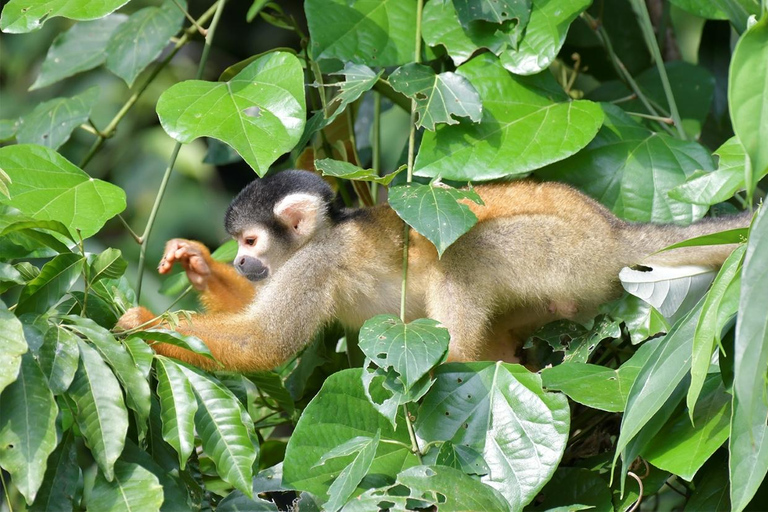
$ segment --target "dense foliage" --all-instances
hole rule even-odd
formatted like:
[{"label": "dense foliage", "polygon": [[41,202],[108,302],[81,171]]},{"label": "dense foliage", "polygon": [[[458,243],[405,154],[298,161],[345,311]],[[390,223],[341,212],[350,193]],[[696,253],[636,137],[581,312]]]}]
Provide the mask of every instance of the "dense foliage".
[{"label": "dense foliage", "polygon": [[[210,355],[202,341],[164,330],[113,332],[117,318],[141,299],[173,323],[182,321],[191,288],[182,273],[161,284],[143,270],[153,267],[164,237],[197,236],[218,244],[228,192],[216,184],[212,165],[261,176],[287,168],[308,168],[329,176],[348,205],[386,202],[442,252],[478,221],[460,199],[480,200],[464,183],[528,177],[572,183],[626,220],[681,224],[756,207],[765,193],[768,156],[768,13],[762,0],[487,0],[320,0],[238,3],[219,0],[187,6],[184,0],[9,0],[2,9],[0,161],[0,460],[5,510],[73,510],[461,510],[752,510],[768,502],[768,314],[768,219],[763,207],[750,227],[685,242],[690,245],[739,243],[720,271],[692,267],[660,274],[621,272],[626,294],[586,325],[558,320],[529,338],[524,351],[543,371],[497,362],[445,363],[449,334],[433,320],[376,316],[356,334],[329,325],[301,355],[272,372],[245,375],[206,372],[154,353],[145,340],[164,341]],[[233,257],[229,242],[213,254],[223,260]]]}]

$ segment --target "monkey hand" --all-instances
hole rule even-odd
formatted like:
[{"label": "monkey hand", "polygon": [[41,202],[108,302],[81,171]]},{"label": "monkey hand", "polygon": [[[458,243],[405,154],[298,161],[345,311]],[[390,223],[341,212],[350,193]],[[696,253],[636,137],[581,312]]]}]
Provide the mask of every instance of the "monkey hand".
[{"label": "monkey hand", "polygon": [[144,324],[149,324],[145,326],[147,328],[153,327],[159,323],[159,321],[151,324],[147,323],[155,318],[155,315],[147,309],[143,307],[135,307],[128,310],[118,321],[114,330],[123,331],[134,329]]},{"label": "monkey hand", "polygon": [[211,258],[209,250],[199,242],[183,239],[172,239],[166,243],[164,254],[158,268],[159,273],[166,274],[172,269],[174,263],[178,261],[184,269],[190,282],[199,291],[204,291],[208,285],[208,281],[211,276]]}]

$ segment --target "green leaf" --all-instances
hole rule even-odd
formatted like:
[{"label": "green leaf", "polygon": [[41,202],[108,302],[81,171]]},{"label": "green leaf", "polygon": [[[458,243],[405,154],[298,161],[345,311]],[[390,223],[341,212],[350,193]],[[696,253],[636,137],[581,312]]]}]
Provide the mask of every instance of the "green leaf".
[{"label": "green leaf", "polygon": [[[9,224],[0,232],[0,237],[10,233],[22,231],[27,232],[30,230],[36,230],[40,229],[49,231],[60,234],[67,238],[67,239],[75,243],[75,239],[70,232],[69,229],[60,222],[55,220],[29,220],[25,221],[13,222]],[[63,252],[69,252],[65,245]]]},{"label": "green leaf", "polygon": [[147,7],[132,14],[127,21],[117,28],[104,49],[107,55],[105,67],[125,81],[127,85],[131,87],[139,73],[158,57],[169,41],[181,28],[184,17],[182,9],[186,9],[186,2],[182,0],[177,0],[178,5],[172,0],[167,0],[159,7]]},{"label": "green leaf", "polygon": [[100,19],[78,23],[68,30],[58,35],[50,47],[36,80],[29,90],[39,89],[81,72],[95,68],[105,62],[107,55],[104,50],[110,38],[117,28],[128,19],[126,15],[115,13]]},{"label": "green leaf", "polygon": [[[280,512],[274,502],[265,500],[257,497],[250,498],[237,491],[233,491],[220,502],[216,508],[216,512]],[[320,509],[314,509],[318,512]],[[305,510],[300,508],[297,510]]]},{"label": "green leaf", "polygon": [[629,331],[632,344],[636,345],[646,339],[661,332],[668,332],[670,325],[663,316],[652,306],[638,297],[625,293],[625,296],[618,300],[607,304],[601,307],[601,311],[608,314],[611,317],[624,323]]},{"label": "green leaf", "polygon": [[127,0],[104,0],[97,2],[72,2],[68,0],[11,0],[4,7],[0,16],[0,30],[7,33],[21,33],[33,31],[41,27],[43,23],[52,18],[59,16],[81,21],[101,18],[114,11],[129,1]]},{"label": "green leaf", "polygon": [[452,363],[439,366],[434,373],[436,382],[425,397],[417,415],[416,432],[421,439],[450,441],[467,446],[482,454],[491,471],[480,479],[503,494],[512,510],[519,510],[534,498],[555,471],[566,445],[569,429],[569,409],[567,400],[564,395],[543,392],[540,377],[517,365],[484,362],[461,364]]},{"label": "green leaf", "polygon": [[58,409],[45,377],[32,354],[28,352],[22,358],[18,379],[4,390],[0,399],[0,466],[10,473],[14,484],[24,497],[28,504],[33,502],[42,483],[46,467],[45,461],[55,448],[57,443],[56,424]]},{"label": "green leaf", "polygon": [[73,501],[77,491],[77,486],[80,475],[80,469],[77,463],[77,456],[72,431],[67,431],[62,441],[48,458],[45,474],[43,481],[33,504],[30,508],[30,512],[71,512],[75,509]]},{"label": "green leaf", "polygon": [[445,358],[450,338],[448,331],[436,321],[422,318],[406,324],[394,315],[378,315],[366,321],[360,329],[359,346],[364,354],[384,370],[391,369],[395,371],[407,391],[436,365]]},{"label": "green leaf", "polygon": [[719,457],[716,455],[707,463],[700,474],[701,480],[696,483],[696,488],[686,505],[685,512],[694,512],[708,510],[731,510],[729,495],[728,464],[725,457]]},{"label": "green leaf", "polygon": [[604,117],[598,105],[588,101],[553,102],[547,88],[552,87],[552,77],[539,76],[532,78],[514,77],[502,68],[498,60],[490,54],[481,54],[457,69],[458,74],[468,79],[479,93],[483,106],[483,116],[480,124],[437,127],[436,132],[425,132],[415,165],[416,173],[421,176],[440,176],[445,179],[465,180],[484,180],[523,174],[572,155],[582,148],[594,137]]},{"label": "green leaf", "polygon": [[[675,139],[667,135],[652,132],[634,121],[616,105],[601,104],[606,116],[604,125],[590,144],[575,156],[546,168],[538,173],[543,178],[571,183],[608,207],[617,215],[627,220],[662,223],[689,223],[702,217],[707,208],[673,200],[666,194],[672,189],[681,184],[697,170],[712,171],[713,163],[708,151],[697,143]],[[588,174],[583,169],[591,169]]]},{"label": "green leaf", "polygon": [[729,139],[714,152],[719,158],[718,169],[712,172],[698,171],[692,174],[686,182],[670,190],[669,197],[676,200],[707,206],[723,202],[733,197],[736,192],[745,188],[746,167],[750,164],[745,151],[738,138],[734,136]]},{"label": "green leaf", "polygon": [[458,15],[463,25],[467,25],[471,22],[478,20],[488,21],[496,24],[500,24],[509,20],[516,20],[521,29],[525,27],[528,22],[531,10],[531,0],[454,0],[454,5]]},{"label": "green leaf", "polygon": [[[749,156],[752,165],[746,167],[745,178],[747,195],[750,200],[760,177],[768,175],[768,147],[765,143],[768,138],[768,125],[765,121],[768,111],[768,95],[766,95],[766,83],[768,83],[768,15],[763,15],[762,19],[744,33],[737,43],[731,59],[728,81],[728,103],[733,129]],[[734,500],[736,506],[741,505]]]},{"label": "green leaf", "polygon": [[[356,454],[330,486],[328,491],[329,501],[324,505],[324,509],[334,512],[340,508],[347,502],[354,491],[368,472],[374,459],[380,440],[380,431],[372,438],[365,438],[364,436],[365,441],[357,444],[352,452]],[[343,457],[351,453],[336,453],[335,457]],[[319,464],[323,464],[326,459],[324,456]],[[356,438],[349,442],[354,442]]]},{"label": "green leaf", "polygon": [[113,248],[108,248],[97,256],[90,265],[89,278],[91,285],[104,278],[111,279],[117,279],[123,275],[127,267],[127,262],[121,256],[121,251]]},{"label": "green leaf", "polygon": [[459,190],[440,184],[423,185],[415,183],[389,188],[388,200],[390,205],[404,221],[432,242],[441,256],[449,246],[476,224],[477,218],[467,204],[459,203],[460,200],[470,200],[478,204],[484,204],[479,196],[472,190]]},{"label": "green leaf", "polygon": [[29,312],[44,312],[63,297],[75,282],[81,273],[84,261],[80,255],[72,253],[58,255],[43,266],[39,275],[32,280],[22,289],[16,310],[16,314],[21,314]]},{"label": "green leaf", "polygon": [[38,352],[39,364],[48,381],[48,385],[54,395],[59,395],[66,391],[71,384],[77,369],[79,357],[78,338],[71,332],[57,325],[48,329],[44,336],[44,341]]},{"label": "green leaf", "polygon": [[572,21],[591,4],[591,0],[534,0],[532,10],[525,34],[517,49],[509,48],[500,54],[500,60],[503,66],[511,72],[520,75],[528,75],[535,74],[547,69],[554,60],[562,47]]},{"label": "green leaf", "polygon": [[162,126],[168,134],[179,142],[188,143],[199,137],[206,136],[218,139],[233,147],[260,176],[265,174],[273,162],[284,153],[291,150],[301,137],[305,122],[305,109],[303,72],[298,57],[286,52],[271,52],[255,60],[228,82],[219,83],[191,80],[174,85],[163,93],[158,101],[157,110]]},{"label": "green leaf", "polygon": [[748,228],[738,228],[727,230],[696,237],[676,243],[666,247],[659,252],[670,250],[683,247],[691,247],[717,245],[738,244],[746,242],[748,234]]},{"label": "green leaf", "polygon": [[371,169],[363,169],[351,163],[328,159],[322,159],[320,160],[315,160],[315,168],[323,173],[324,176],[331,176],[351,180],[359,181],[374,182],[386,186],[406,167],[402,167],[384,176],[379,176]]},{"label": "green leaf", "polygon": [[405,470],[398,475],[397,483],[408,487],[411,492],[411,497],[420,499],[432,497],[438,494],[446,498],[444,502],[438,498],[436,505],[441,512],[478,511],[499,511],[506,510],[508,506],[501,493],[491,487],[485,485],[455,469],[443,466],[416,466]]},{"label": "green leaf", "polygon": [[394,71],[389,78],[389,83],[395,91],[402,93],[416,102],[417,127],[424,127],[434,132],[437,123],[451,125],[460,123],[455,117],[468,117],[474,122],[480,122],[482,115],[482,106],[479,95],[470,82],[464,77],[452,72],[446,72],[437,74],[430,68],[421,64],[411,63],[403,66]]},{"label": "green leaf", "polygon": [[165,329],[147,329],[147,330],[135,332],[130,335],[131,338],[140,338],[148,341],[166,343],[180,347],[193,352],[213,359],[213,357],[209,349],[202,340],[194,336],[188,335],[183,335],[179,333]]},{"label": "green leaf", "polygon": [[[326,379],[320,391],[312,400],[303,412],[289,441],[285,456],[283,479],[284,484],[293,488],[309,492],[317,496],[325,496],[333,479],[347,466],[347,459],[334,459],[318,466],[323,455],[334,448],[362,435],[372,437],[380,430],[381,440],[368,473],[384,475],[392,478],[405,468],[419,463],[410,450],[410,442],[402,411],[397,415],[397,430],[375,410],[366,397],[361,381],[361,369],[357,368],[334,373]],[[373,395],[377,401],[383,397],[376,390]]]},{"label": "green leaf", "polygon": [[115,462],[124,448],[126,434],[128,429],[128,415],[118,380],[96,350],[82,340],[78,340],[80,356],[78,368],[68,394],[76,403],[76,420],[84,438],[102,472],[108,480],[113,479]]},{"label": "green leaf", "polygon": [[337,101],[338,105],[331,115],[325,121],[323,126],[327,125],[333,122],[337,116],[346,110],[346,108],[374,86],[384,71],[382,69],[377,73],[365,65],[346,62],[344,68],[340,71],[332,73],[330,75],[343,75],[346,80],[332,85],[339,87],[339,91],[327,107],[331,110],[334,106]]},{"label": "green leaf", "polygon": [[121,341],[126,348],[145,379],[149,380],[152,362],[154,359],[154,352],[148,344],[139,338],[130,337]]},{"label": "green leaf", "polygon": [[683,411],[668,422],[641,452],[644,458],[656,467],[673,473],[686,480],[690,481],[701,467],[727,439],[730,431],[731,395],[725,391],[720,376],[715,373],[708,378],[695,411]]},{"label": "green leaf", "polygon": [[415,48],[416,4],[410,0],[361,0],[351,3],[346,0],[308,0],[304,5],[310,36],[310,52],[314,60],[337,59],[342,61],[381,67],[399,65],[412,61]]},{"label": "green leaf", "polygon": [[77,127],[87,122],[90,116],[91,110],[99,95],[99,87],[91,87],[79,95],[68,98],[57,98],[41,103],[30,113],[20,118],[18,131],[16,137],[20,144],[37,144],[56,149],[65,143]]},{"label": "green leaf", "polygon": [[768,265],[768,217],[766,208],[762,208],[752,226],[743,266],[741,292],[736,327],[733,393],[733,412],[731,422],[730,455],[730,470],[732,510],[739,511],[743,510],[757,490],[768,471],[768,427],[765,420],[768,415],[768,403],[764,400],[768,389],[765,378],[768,365],[768,317],[765,313],[765,305],[768,301],[768,274],[764,271]]},{"label": "green leaf", "polygon": [[276,401],[278,405],[284,409],[287,414],[292,415],[295,409],[295,405],[292,397],[286,388],[280,375],[273,372],[260,372],[247,375],[249,379],[260,391]]},{"label": "green leaf", "polygon": [[0,148],[0,166],[11,176],[13,183],[9,188],[12,199],[2,201],[35,219],[60,221],[73,232],[80,228],[83,239],[92,236],[103,226],[105,222],[125,209],[125,193],[119,187],[91,177],[53,150],[47,147],[25,144]]},{"label": "green leaf", "polygon": [[[0,119],[0,142],[6,142],[14,139],[18,128],[18,119]],[[7,175],[2,175],[5,173],[0,173],[1,178],[0,181],[2,188],[1,193],[7,196],[7,183],[8,185]]]},{"label": "green leaf", "polygon": [[251,480],[253,476],[252,466],[258,455],[258,445],[254,446],[249,434],[252,425],[243,423],[244,416],[250,422],[249,417],[236,397],[226,388],[202,372],[189,366],[178,364],[179,368],[190,383],[198,400],[198,407],[195,419],[195,424],[205,452],[215,463],[217,472],[221,478],[248,496],[252,498]]},{"label": "green leaf", "polygon": [[155,365],[157,376],[157,395],[160,402],[163,431],[163,438],[178,452],[180,468],[184,470],[186,462],[194,448],[194,419],[198,406],[190,382],[176,363],[169,359],[161,356],[157,356]]},{"label": "green leaf", "polygon": [[558,469],[542,491],[542,501],[524,510],[572,511],[588,509],[595,512],[613,512],[612,493],[605,480],[594,471],[581,468],[563,467]]},{"label": "green leaf", "polygon": [[746,249],[746,245],[741,245],[724,262],[704,300],[702,312],[697,325],[692,346],[691,383],[688,391],[686,403],[691,413],[691,421],[693,421],[693,412],[699,395],[706,379],[716,342],[720,343],[722,330],[724,326],[720,318],[729,319],[736,315],[738,308],[738,299],[735,295],[732,300],[728,300],[727,290],[733,285],[740,286],[742,263]]},{"label": "green leaf", "polygon": [[450,441],[446,441],[440,447],[436,460],[436,464],[452,467],[470,475],[476,475],[480,476],[487,475],[490,470],[487,464],[480,453],[466,446],[454,444]]},{"label": "green leaf", "polygon": [[140,511],[145,512],[159,511],[164,499],[163,488],[155,475],[138,464],[121,461],[115,463],[114,480],[107,480],[100,472],[96,477],[91,493],[87,497],[86,505],[89,510],[95,510],[115,512],[131,512]]},{"label": "green leaf", "polygon": [[16,380],[22,360],[22,355],[27,352],[28,348],[24,335],[22,324],[13,313],[6,309],[0,301],[0,393],[10,384]]},{"label": "green leaf", "polygon": [[718,7],[718,1],[706,0],[671,0],[672,4],[690,13],[705,19],[713,19],[724,20],[728,19],[727,15]]},{"label": "green leaf", "polygon": [[24,284],[27,282],[22,275],[13,265],[4,262],[0,262],[0,293],[3,293],[13,286]]}]

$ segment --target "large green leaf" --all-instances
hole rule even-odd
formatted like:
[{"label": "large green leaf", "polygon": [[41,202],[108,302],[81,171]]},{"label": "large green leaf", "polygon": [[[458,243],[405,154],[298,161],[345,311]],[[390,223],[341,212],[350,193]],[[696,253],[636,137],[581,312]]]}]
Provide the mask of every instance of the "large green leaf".
[{"label": "large green leaf", "polygon": [[[348,455],[355,454],[354,458],[341,472],[328,489],[329,498],[323,509],[334,512],[346,503],[356,488],[368,472],[375,456],[380,440],[380,431],[372,438],[362,436],[351,440],[328,453],[321,458],[320,465],[331,458],[344,457]],[[342,449],[346,446],[355,445],[350,449]]]},{"label": "large green leaf", "polygon": [[436,382],[425,397],[417,417],[416,428],[418,437],[426,441],[450,440],[455,444],[466,445],[482,454],[491,471],[480,480],[497,490],[505,497],[513,510],[519,510],[534,498],[555,471],[566,445],[569,429],[569,407],[564,395],[542,391],[540,377],[517,365],[484,362],[478,363],[440,365],[435,371]]},{"label": "large green leaf", "polygon": [[86,503],[88,510],[95,510],[107,512],[150,512],[159,511],[164,499],[163,489],[157,477],[145,468],[137,464],[121,461],[117,461],[115,465],[114,480],[106,480],[102,474],[98,474]]},{"label": "large green leaf", "polygon": [[39,362],[42,370],[47,378],[50,389],[56,395],[63,393],[68,389],[73,379],[78,366],[79,352],[76,335],[58,325],[50,328],[46,331],[43,344],[38,351]]},{"label": "large green leaf", "polygon": [[559,511],[563,512],[588,509],[595,512],[614,512],[611,491],[606,482],[597,472],[582,468],[562,467],[557,470],[552,478],[543,489],[541,495],[543,500],[525,509],[531,511],[538,510]]},{"label": "large green leaf", "polygon": [[701,481],[696,482],[696,489],[686,504],[685,512],[697,512],[707,510],[731,510],[729,496],[729,481],[728,466],[726,458],[716,456],[711,458],[700,474]]},{"label": "large green leaf", "polygon": [[616,105],[601,104],[606,116],[604,125],[592,142],[575,156],[546,168],[538,173],[541,177],[571,183],[610,208],[617,215],[627,220],[664,223],[689,223],[702,217],[707,208],[673,200],[666,194],[673,188],[681,184],[697,170],[711,171],[714,167],[711,156],[705,148],[694,142],[682,141],[663,134],[652,132],[634,121]]},{"label": "large green leaf", "polygon": [[82,124],[88,122],[92,108],[99,96],[99,87],[91,87],[82,93],[70,98],[57,98],[38,104],[33,111],[20,119],[18,131],[16,135],[17,141],[21,144],[37,144],[51,148],[56,149],[65,143],[76,128]]},{"label": "large green leaf", "polygon": [[[372,437],[380,430],[381,439],[368,474],[380,474],[392,479],[403,469],[418,464],[418,460],[406,446],[411,446],[402,411],[397,417],[397,430],[373,408],[366,396],[361,383],[361,369],[339,371],[326,379],[320,391],[303,412],[289,441],[285,456],[283,480],[284,484],[300,490],[308,491],[319,497],[326,496],[332,480],[346,467],[351,457],[333,459],[317,466],[324,454],[350,440],[362,435]],[[373,397],[378,400],[382,394],[374,392]]]},{"label": "large green leaf", "polygon": [[415,166],[417,174],[423,176],[441,176],[446,179],[465,180],[485,180],[507,176],[523,174],[572,155],[589,143],[599,128],[604,116],[597,104],[587,101],[553,102],[549,94],[553,79],[542,75],[532,78],[515,77],[509,74],[492,54],[481,54],[457,69],[458,74],[467,78],[479,93],[483,104],[483,117],[479,124],[468,125],[464,123],[454,126],[439,126],[435,132],[425,132]]},{"label": "large green leaf", "polygon": [[155,365],[157,376],[157,395],[160,402],[163,431],[163,437],[178,453],[180,466],[182,470],[194,447],[194,419],[198,406],[191,385],[178,365],[170,359],[157,355]]},{"label": "large green leaf", "polygon": [[107,54],[106,67],[126,82],[130,88],[140,72],[159,56],[170,40],[180,29],[184,18],[183,11],[186,7],[186,2],[182,0],[167,0],[159,7],[147,7],[131,14],[130,18],[115,31],[105,49]]},{"label": "large green leaf", "polygon": [[128,0],[109,0],[74,2],[67,0],[11,0],[4,7],[0,16],[0,29],[7,33],[19,33],[28,32],[40,28],[44,22],[54,17],[60,16],[76,20],[92,20],[103,17],[117,9],[128,2]]},{"label": "large green leaf", "polygon": [[29,282],[22,290],[16,310],[17,315],[28,312],[44,312],[51,306],[61,299],[64,294],[70,289],[80,275],[85,260],[80,255],[72,253],[58,255],[43,266],[39,275]]},{"label": "large green leaf", "polygon": [[476,224],[477,218],[467,205],[457,201],[461,200],[470,200],[478,204],[482,204],[480,197],[472,190],[459,190],[443,185],[424,185],[416,183],[412,183],[389,189],[388,200],[390,205],[404,221],[432,242],[441,256],[448,247]]},{"label": "large green leaf", "polygon": [[476,122],[481,121],[482,107],[479,95],[470,82],[464,77],[452,72],[436,73],[429,67],[420,64],[410,63],[399,68],[390,75],[389,82],[393,89],[416,101],[417,127],[424,127],[434,132],[437,123],[452,125],[460,122],[454,117],[467,117]]},{"label": "large green leaf", "polygon": [[34,219],[57,220],[63,223],[74,233],[78,228],[84,238],[90,237],[100,229],[105,222],[125,209],[125,193],[119,187],[91,177],[50,148],[36,145],[24,144],[0,148],[0,168],[7,172],[14,182],[10,185],[11,200],[0,197],[1,202],[11,205]]},{"label": "large green leaf", "polygon": [[733,393],[733,412],[731,422],[730,455],[730,469],[732,510],[741,511],[749,502],[768,472],[768,426],[765,421],[768,416],[768,403],[765,399],[768,388],[765,378],[768,365],[768,317],[765,313],[765,305],[768,301],[768,274],[765,270],[768,266],[768,216],[766,208],[762,208],[752,227],[743,266],[741,292],[736,328]]},{"label": "large green leaf", "polygon": [[77,463],[77,456],[72,431],[67,431],[62,441],[48,458],[44,479],[34,503],[30,508],[30,512],[70,512],[74,510],[73,502],[76,494],[78,481],[80,476],[80,469]]},{"label": "large green leaf", "polygon": [[768,15],[763,15],[762,19],[744,33],[735,47],[729,68],[728,87],[728,103],[734,132],[744,147],[751,161],[751,168],[747,167],[745,178],[748,198],[751,198],[759,178],[768,174],[768,146],[765,142],[768,138],[768,95],[766,91],[768,84]]},{"label": "large green leaf", "polygon": [[355,2],[344,0],[307,0],[304,5],[311,40],[310,51],[315,60],[333,59],[371,66],[387,66],[400,65],[413,60],[415,47],[416,3],[410,0],[359,0]]},{"label": "large green leaf", "polygon": [[55,400],[48,386],[46,378],[32,354],[28,352],[22,358],[21,366],[17,380],[3,391],[0,401],[0,466],[10,473],[14,484],[29,503],[33,502],[42,483],[46,467],[45,461],[57,445],[56,420],[58,409]]},{"label": "large green leaf", "polygon": [[531,0],[453,0],[457,13],[464,26],[474,21],[481,20],[499,24],[509,20],[516,20],[523,29],[527,23],[530,16],[531,6]]},{"label": "large green leaf", "polygon": [[118,380],[96,350],[82,340],[78,340],[80,355],[78,368],[68,394],[76,403],[76,420],[84,438],[102,472],[109,481],[113,479],[115,462],[124,448],[126,434],[128,429],[128,416]]},{"label": "large green leaf", "polygon": [[28,348],[24,335],[22,324],[12,312],[6,309],[0,301],[0,393],[8,385],[15,381],[17,377],[21,363],[22,355],[27,352]]},{"label": "large green leaf", "polygon": [[40,73],[29,90],[42,88],[80,72],[95,68],[105,62],[107,55],[104,50],[110,38],[120,24],[124,23],[128,19],[126,15],[115,13],[101,19],[77,23],[67,31],[58,35],[50,47],[40,69]]},{"label": "large green leaf", "polygon": [[208,82],[197,80],[186,81],[175,85],[165,91],[158,101],[157,110],[162,126],[170,136],[182,143],[188,143],[199,137],[206,136],[218,139],[233,147],[259,175],[264,175],[275,160],[284,153],[292,149],[302,135],[306,116],[303,72],[301,64],[295,55],[285,52],[272,52],[256,59],[228,82]]},{"label": "large green leaf", "polygon": [[217,472],[221,478],[245,494],[252,497],[251,481],[253,474],[252,466],[258,455],[258,445],[254,446],[250,433],[251,426],[249,417],[236,397],[225,387],[201,371],[185,365],[177,365],[190,383],[198,399],[198,406],[195,419],[195,424],[205,452],[215,463]]}]

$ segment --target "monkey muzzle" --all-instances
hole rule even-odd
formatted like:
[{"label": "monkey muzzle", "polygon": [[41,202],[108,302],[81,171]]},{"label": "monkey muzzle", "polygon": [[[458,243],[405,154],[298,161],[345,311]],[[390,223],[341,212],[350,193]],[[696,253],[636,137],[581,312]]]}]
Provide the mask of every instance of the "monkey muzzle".
[{"label": "monkey muzzle", "polygon": [[235,261],[234,266],[239,273],[251,281],[259,281],[264,279],[269,275],[269,270],[259,259],[249,256],[240,256]]}]

